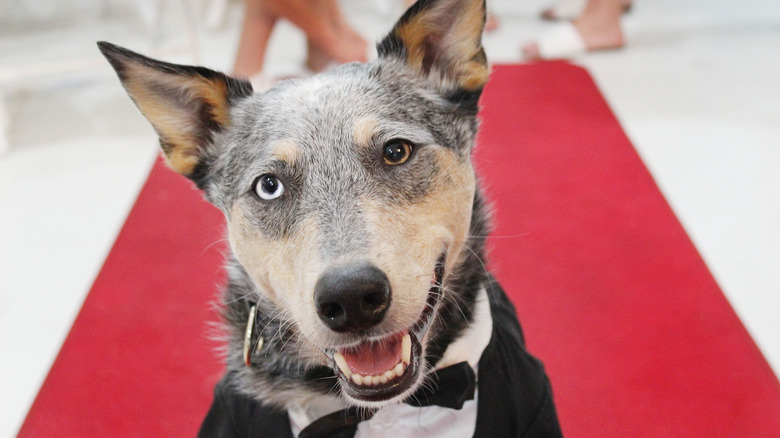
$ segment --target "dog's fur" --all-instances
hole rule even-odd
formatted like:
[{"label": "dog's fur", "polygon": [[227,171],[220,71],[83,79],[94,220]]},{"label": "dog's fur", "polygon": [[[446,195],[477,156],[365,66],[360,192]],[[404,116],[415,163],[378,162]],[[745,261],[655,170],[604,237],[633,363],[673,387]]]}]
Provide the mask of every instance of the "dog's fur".
[{"label": "dog's fur", "polygon": [[[156,61],[106,43],[99,44],[134,102],[157,130],[169,167],[191,179],[226,216],[231,253],[228,262],[229,281],[224,294],[225,318],[229,333],[227,367],[238,390],[264,403],[281,407],[323,396],[343,405],[377,407],[404,399],[424,383],[426,372],[435,366],[451,342],[460,336],[470,323],[476,296],[488,277],[483,262],[483,247],[488,228],[487,214],[470,158],[477,130],[478,99],[490,72],[480,41],[485,19],[484,0],[422,0],[409,9],[378,47],[379,59],[367,64],[348,64],[308,79],[283,81],[264,94],[253,94],[250,83],[199,67],[187,67]],[[384,317],[373,327],[352,331],[332,331],[318,314],[314,293],[318,280],[332,270],[365,265],[376,266],[387,278],[393,295]],[[414,378],[400,388],[367,397],[337,373],[331,353],[369,341],[376,341],[414,327],[420,339]],[[246,367],[242,352],[249,303],[257,304],[264,346]],[[277,199],[260,199],[255,190],[260,175],[275,175],[284,188]],[[400,141],[413,147],[406,163],[394,165],[382,158],[385,144]],[[416,327],[427,306],[434,312],[428,327]],[[443,279],[435,275],[443,267]]]}]

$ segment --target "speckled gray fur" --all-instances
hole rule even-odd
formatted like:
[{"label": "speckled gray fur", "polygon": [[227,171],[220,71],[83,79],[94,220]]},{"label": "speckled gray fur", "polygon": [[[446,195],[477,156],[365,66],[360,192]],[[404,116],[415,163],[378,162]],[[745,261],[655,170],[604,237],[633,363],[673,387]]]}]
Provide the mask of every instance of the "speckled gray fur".
[{"label": "speckled gray fur", "polygon": [[[438,144],[451,148],[464,157],[471,152],[477,128],[477,117],[461,114],[457,105],[431,90],[429,83],[413,78],[402,63],[380,60],[374,63],[346,65],[310,79],[284,82],[265,94],[252,96],[239,102],[233,110],[234,128],[223,135],[226,149],[214,162],[210,175],[213,181],[206,189],[208,199],[227,213],[237,197],[252,197],[252,183],[259,174],[272,173],[279,175],[294,194],[285,203],[255,204],[253,220],[267,233],[280,238],[294,228],[298,218],[316,215],[327,229],[322,235],[333,238],[323,251],[346,252],[361,245],[366,234],[355,201],[366,196],[377,197],[387,204],[412,202],[426,194],[433,174],[438,170],[435,161],[390,170],[372,164],[381,161],[381,145],[398,135],[416,144]],[[228,309],[227,316],[231,330],[229,368],[236,378],[236,386],[267,403],[283,404],[303,391],[334,392],[335,378],[329,369],[323,369],[297,354],[295,326],[280,320],[271,324],[282,329],[266,341],[261,358],[252,369],[243,366],[241,355],[246,309],[239,305]],[[451,277],[463,282],[447,285],[447,289],[458,290],[470,286],[460,301],[462,308],[442,309],[453,328],[463,329],[476,291],[475,285],[485,275],[480,259],[488,224],[478,191],[472,220],[470,250],[460,273]],[[398,126],[375,138],[375,147],[357,151],[352,142],[352,125],[358,119],[366,114]],[[289,138],[297,139],[296,145],[303,150],[303,161],[294,169],[281,168],[269,161],[267,145]],[[233,260],[230,271],[230,286],[226,291],[225,302],[241,303],[243,297],[250,295],[260,298],[241,266]],[[269,303],[261,300],[262,315],[273,315],[278,311]],[[455,336],[440,328],[440,342]]]},{"label": "speckled gray fur", "polygon": [[[405,46],[391,33],[380,46],[380,59],[368,64],[348,64],[311,78],[281,82],[266,93],[250,95],[242,91],[249,84],[232,79],[229,88],[240,90],[229,97],[230,127],[209,129],[196,172],[190,176],[205,193],[206,197],[230,219],[234,205],[241,200],[250,212],[246,219],[268,239],[282,239],[295,233],[303,218],[314,218],[323,237],[317,250],[327,259],[365,251],[368,224],[361,212],[361,199],[370,199],[388,206],[403,206],[425,198],[434,189],[433,180],[442,170],[427,148],[434,144],[452,150],[459,160],[468,161],[477,133],[476,103],[481,89],[465,91],[446,78],[446,66],[426,76],[412,70],[405,62]],[[304,400],[315,395],[335,395],[339,392],[334,372],[298,347],[302,341],[294,320],[265,296],[234,256],[228,256],[229,279],[224,292],[224,315],[228,347],[226,359],[229,379],[237,389],[267,404],[283,406],[293,400]],[[484,242],[488,229],[486,209],[478,188],[474,197],[466,249],[446,279],[445,289],[455,297],[441,302],[427,350],[428,367],[436,363],[446,348],[469,324],[476,295],[487,274],[482,260]],[[266,345],[253,360],[253,367],[245,366],[241,355],[249,302],[257,302]],[[382,166],[382,147],[387,141],[400,138],[415,144],[414,158],[402,166]],[[266,203],[253,193],[254,182],[262,174],[276,174],[285,186],[285,197]],[[373,136],[368,147],[354,145],[354,124],[364,116],[379,121],[380,131]],[[299,159],[293,164],[272,159],[272,146],[283,140],[293,140]],[[122,77],[126,53],[118,57],[105,53]],[[422,1],[411,12],[418,11],[437,1]],[[201,74],[182,67],[183,74]],[[180,67],[160,63],[175,72]],[[144,60],[153,67],[156,61]]]}]

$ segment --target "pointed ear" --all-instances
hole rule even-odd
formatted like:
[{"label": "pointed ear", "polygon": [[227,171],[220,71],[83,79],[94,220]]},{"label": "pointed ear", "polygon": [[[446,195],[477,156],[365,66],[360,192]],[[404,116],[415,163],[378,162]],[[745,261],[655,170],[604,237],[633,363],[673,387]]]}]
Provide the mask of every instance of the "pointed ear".
[{"label": "pointed ear", "polygon": [[404,14],[387,37],[377,46],[380,57],[400,57],[418,74],[435,79],[447,85],[453,83],[463,90],[469,92],[480,91],[487,81],[490,72],[481,42],[485,21],[485,0],[419,0]]},{"label": "pointed ear", "polygon": [[151,59],[115,45],[99,41],[98,47],[116,71],[122,84],[143,115],[147,118],[159,135],[161,145],[169,165],[174,170],[197,181],[202,174],[214,133],[221,131],[231,125],[229,109],[235,101],[253,94],[250,82],[231,78],[221,73],[201,67],[194,67],[172,64]]}]

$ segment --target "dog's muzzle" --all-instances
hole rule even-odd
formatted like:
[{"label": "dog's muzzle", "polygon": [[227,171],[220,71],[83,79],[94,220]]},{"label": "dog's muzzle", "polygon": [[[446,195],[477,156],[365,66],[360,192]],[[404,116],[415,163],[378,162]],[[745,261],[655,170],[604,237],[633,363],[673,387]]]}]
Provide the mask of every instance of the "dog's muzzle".
[{"label": "dog's muzzle", "polygon": [[330,328],[337,332],[366,338],[344,348],[323,350],[332,362],[332,366],[341,383],[342,392],[350,398],[364,402],[384,402],[406,393],[412,389],[424,368],[424,350],[422,342],[443,294],[441,286],[444,274],[444,256],[442,255],[437,263],[431,278],[431,283],[424,309],[416,323],[404,330],[380,338],[367,336],[382,321],[392,301],[392,292],[387,278],[383,272],[372,265],[361,265],[334,269],[319,279],[315,287],[315,302],[320,319]]}]

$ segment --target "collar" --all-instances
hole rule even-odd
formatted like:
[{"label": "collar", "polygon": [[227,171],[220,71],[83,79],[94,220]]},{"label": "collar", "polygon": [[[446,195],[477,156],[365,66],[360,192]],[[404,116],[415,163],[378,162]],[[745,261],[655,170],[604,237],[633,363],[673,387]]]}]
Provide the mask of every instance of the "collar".
[{"label": "collar", "polygon": [[[357,436],[371,437],[426,436],[448,436],[447,433],[456,430],[462,431],[473,430],[476,424],[476,393],[474,400],[467,401],[459,411],[436,406],[414,407],[402,403],[386,406],[378,410],[371,419],[359,424]],[[479,361],[492,336],[493,323],[487,293],[483,286],[479,292],[475,303],[473,323],[447,349],[442,358],[436,365],[437,370],[466,360],[477,375]],[[327,396],[317,396],[303,403],[291,403],[286,406],[293,434],[297,438],[301,430],[316,419],[344,408],[344,404],[338,398]],[[399,435],[399,430],[406,431]]]}]

